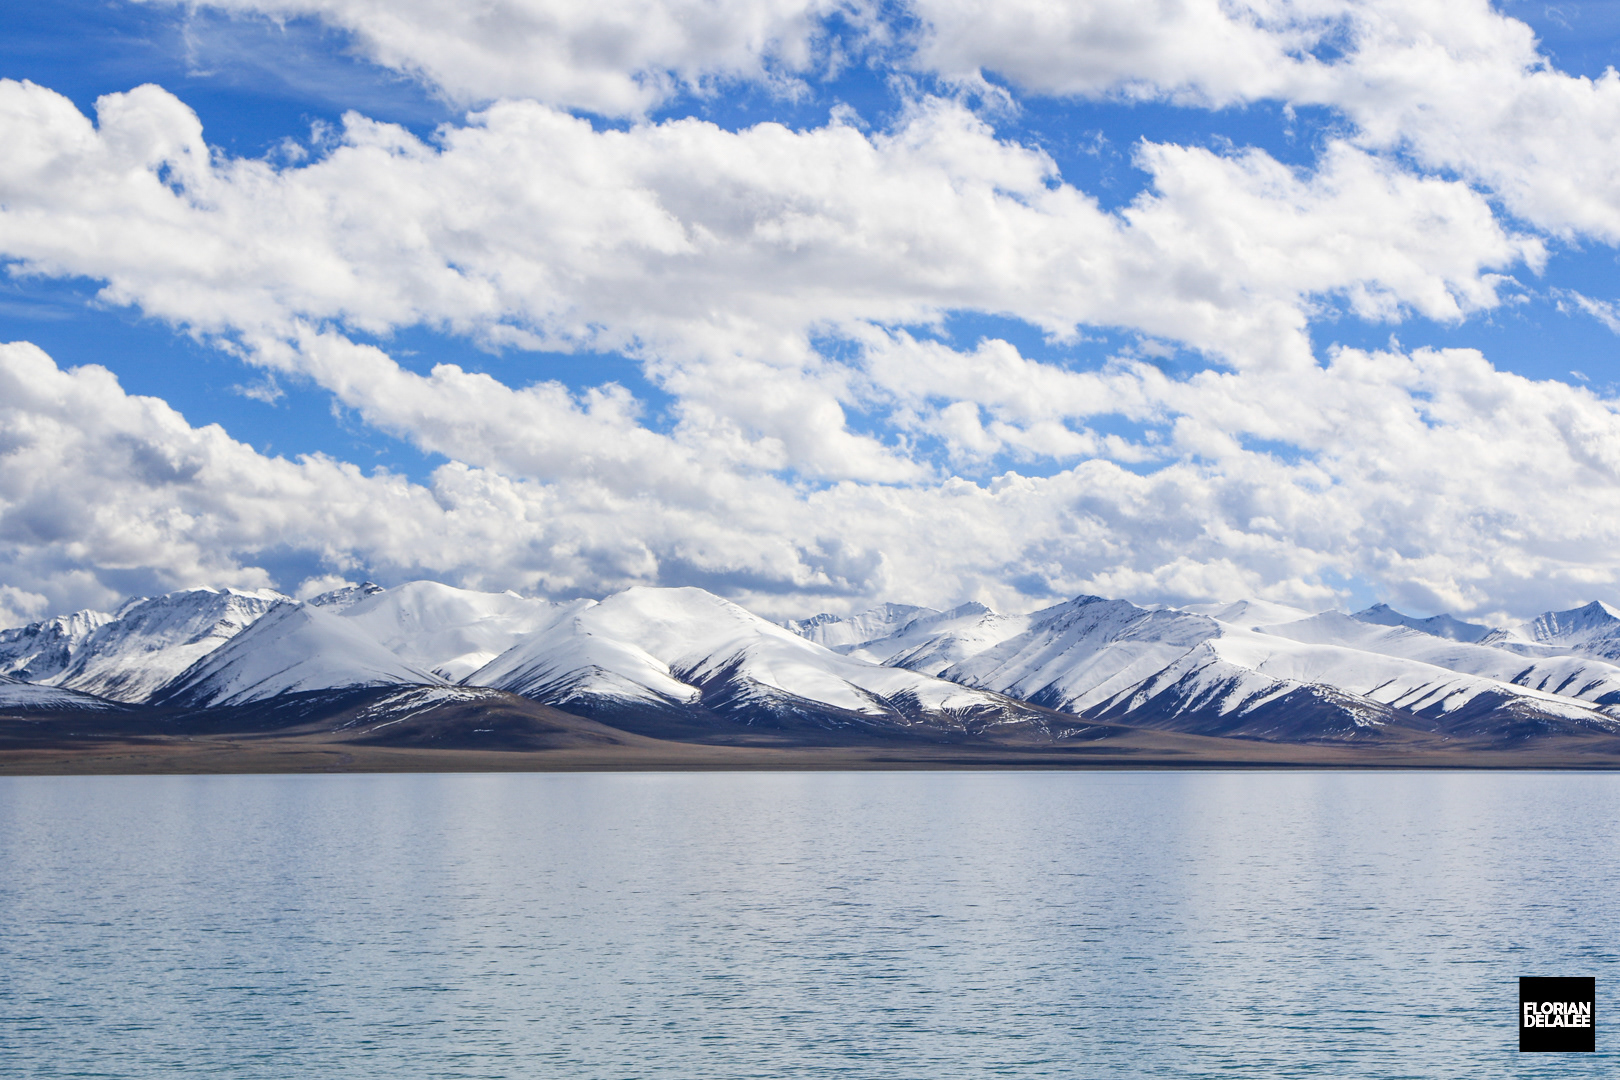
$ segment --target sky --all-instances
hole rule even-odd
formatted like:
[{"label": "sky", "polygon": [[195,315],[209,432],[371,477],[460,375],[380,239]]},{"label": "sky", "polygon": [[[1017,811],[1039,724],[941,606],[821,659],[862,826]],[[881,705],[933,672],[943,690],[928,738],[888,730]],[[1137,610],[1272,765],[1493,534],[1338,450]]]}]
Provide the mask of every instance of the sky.
[{"label": "sky", "polygon": [[1472,0],[521,0],[63,0],[0,14],[0,626],[194,585],[276,588],[300,597],[366,578],[387,585],[418,578],[547,597],[600,596],[634,585],[700,585],[777,619],[895,602],[1026,611],[1084,592],[1166,605],[1254,597],[1322,609],[1375,603],[1496,622],[1620,595],[1620,83],[1620,2],[1490,5]]}]

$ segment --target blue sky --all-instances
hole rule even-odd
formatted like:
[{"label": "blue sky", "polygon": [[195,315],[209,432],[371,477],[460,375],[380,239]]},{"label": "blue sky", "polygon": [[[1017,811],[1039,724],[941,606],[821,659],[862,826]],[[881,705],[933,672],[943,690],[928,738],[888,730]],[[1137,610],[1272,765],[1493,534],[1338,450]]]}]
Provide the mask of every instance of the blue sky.
[{"label": "blue sky", "polygon": [[[37,345],[53,368],[17,362],[16,387],[54,387],[0,417],[20,447],[0,503],[0,613],[13,620],[178,585],[230,583],[306,591],[344,580],[424,577],[554,595],[598,595],[633,583],[700,583],[785,616],[888,600],[1029,606],[1084,590],[1168,603],[1258,595],[1320,607],[1388,601],[1421,614],[1513,615],[1616,593],[1615,348],[1620,339],[1620,198],[1612,194],[1620,85],[1603,79],[1620,33],[1620,5],[1166,4],[1151,23],[1128,4],[908,4],[501,0],[485,25],[423,0],[386,25],[362,2],[70,3],[6,14],[0,76],[20,82],[5,109],[13,146],[32,139],[66,165],[17,166],[0,181],[0,340]],[[137,153],[103,114],[89,151],[60,101],[91,123],[101,99],[149,83],[162,95],[121,98]],[[182,485],[115,464],[130,447],[197,466]],[[322,252],[352,295],[328,298],[286,252]],[[399,127],[413,147],[377,154],[345,117]],[[208,177],[183,171],[186,116],[202,126]],[[335,508],[413,519],[382,538]],[[179,412],[186,431],[141,412],[126,395],[155,397]],[[123,398],[72,373],[88,364],[113,372]],[[501,191],[536,200],[532,217],[496,204]],[[87,458],[97,463],[79,504],[65,505]],[[49,426],[59,457],[31,457]],[[212,424],[240,448],[205,445]]]}]

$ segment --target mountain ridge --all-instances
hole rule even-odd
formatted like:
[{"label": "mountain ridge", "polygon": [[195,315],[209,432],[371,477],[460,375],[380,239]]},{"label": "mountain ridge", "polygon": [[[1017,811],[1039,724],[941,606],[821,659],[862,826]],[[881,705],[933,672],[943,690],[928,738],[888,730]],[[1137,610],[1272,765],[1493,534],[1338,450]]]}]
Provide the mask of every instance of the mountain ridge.
[{"label": "mountain ridge", "polygon": [[1004,615],[974,601],[946,610],[892,603],[849,616],[823,615],[778,625],[702,589],[635,587],[601,600],[551,601],[425,582],[348,586],[301,602],[271,591],[196,589],[129,601],[113,613],[80,612],[0,632],[0,664],[46,676],[4,683],[3,708],[45,710],[52,699],[91,711],[111,701],[165,715],[248,708],[308,717],[366,695],[417,694],[471,716],[479,702],[520,698],[648,737],[691,740],[788,739],[1034,740],[1055,743],[1103,725],[1262,741],[1375,744],[1422,738],[1605,738],[1620,733],[1620,611],[1599,602],[1496,629],[1444,616],[1413,618],[1380,604],[1356,613],[1315,612],[1253,600],[1172,608],[1084,594],[1028,614]]}]

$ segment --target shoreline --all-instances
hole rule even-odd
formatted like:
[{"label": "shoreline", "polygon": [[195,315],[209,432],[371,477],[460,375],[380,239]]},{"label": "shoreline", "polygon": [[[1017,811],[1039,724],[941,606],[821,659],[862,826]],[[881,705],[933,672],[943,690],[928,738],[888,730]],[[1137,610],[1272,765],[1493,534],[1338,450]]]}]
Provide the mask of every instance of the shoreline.
[{"label": "shoreline", "polygon": [[938,771],[1297,770],[1620,771],[1620,755],[1551,747],[1519,750],[1427,750],[1256,743],[1193,748],[1148,745],[1090,746],[1071,748],[992,746],[836,746],[760,747],[667,742],[657,745],[532,750],[488,750],[379,746],[292,739],[245,740],[160,738],[72,745],[0,746],[0,776],[316,774],[351,773],[509,772],[792,771]]}]

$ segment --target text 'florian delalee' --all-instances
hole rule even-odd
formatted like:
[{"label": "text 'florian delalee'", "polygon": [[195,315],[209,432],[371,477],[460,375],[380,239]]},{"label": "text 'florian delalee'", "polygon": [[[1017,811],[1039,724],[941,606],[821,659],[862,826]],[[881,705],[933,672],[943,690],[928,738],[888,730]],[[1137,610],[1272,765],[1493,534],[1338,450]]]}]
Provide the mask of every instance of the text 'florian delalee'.
[{"label": "text 'florian delalee'", "polygon": [[1523,1027],[1586,1028],[1592,1027],[1592,1003],[1581,1001],[1571,1002],[1553,1001],[1523,1002]]}]

